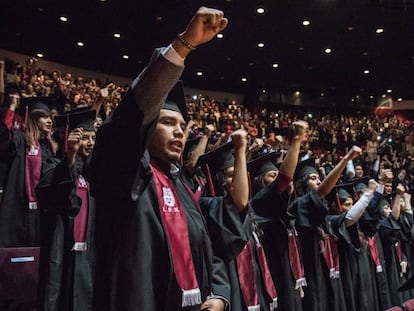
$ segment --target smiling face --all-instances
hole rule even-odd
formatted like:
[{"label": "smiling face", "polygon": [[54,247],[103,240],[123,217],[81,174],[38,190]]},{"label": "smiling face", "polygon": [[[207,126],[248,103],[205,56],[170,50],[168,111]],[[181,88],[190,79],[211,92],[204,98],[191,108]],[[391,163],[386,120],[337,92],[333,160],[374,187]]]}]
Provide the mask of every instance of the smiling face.
[{"label": "smiling face", "polygon": [[50,133],[52,129],[52,125],[53,125],[51,117],[48,115],[42,115],[37,119],[36,123],[38,127],[41,134],[45,136],[48,136]]},{"label": "smiling face", "polygon": [[185,121],[181,113],[174,111],[161,108],[158,122],[151,140],[148,146],[148,150],[151,156],[166,162],[171,163],[179,161],[185,145],[185,137],[184,132],[186,125]]},{"label": "smiling face", "polygon": [[79,149],[78,153],[82,156],[85,157],[89,156],[92,151],[95,144],[96,136],[96,135],[95,131],[92,131],[84,130],[83,133],[80,143]]}]

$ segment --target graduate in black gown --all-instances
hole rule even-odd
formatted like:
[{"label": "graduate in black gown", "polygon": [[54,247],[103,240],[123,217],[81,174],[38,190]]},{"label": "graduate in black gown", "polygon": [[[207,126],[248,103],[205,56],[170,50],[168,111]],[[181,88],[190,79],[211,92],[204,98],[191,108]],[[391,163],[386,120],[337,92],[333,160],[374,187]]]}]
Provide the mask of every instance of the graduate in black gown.
[{"label": "graduate in black gown", "polygon": [[180,177],[179,162],[185,143],[186,108],[184,99],[165,99],[183,71],[183,60],[194,47],[209,41],[225,28],[227,21],[221,11],[207,8],[200,8],[188,25],[186,30],[168,47],[155,51],[149,64],[133,83],[117,108],[100,128],[91,162],[91,189],[96,201],[96,263],[93,306],[93,310],[145,310],[149,311],[180,310],[224,310],[230,290],[222,259],[213,256],[211,243],[202,214],[193,199],[191,190],[185,185]]},{"label": "graduate in black gown", "polygon": [[94,125],[96,111],[91,110],[58,116],[56,122],[69,132],[65,138],[66,156],[60,164],[46,174],[40,181],[36,190],[41,212],[40,220],[41,230],[41,241],[38,310],[58,311],[87,311],[91,309],[93,284],[94,256],[94,226],[95,206],[94,201],[89,192],[90,186],[84,176],[87,168],[89,159],[95,144],[96,132]]},{"label": "graduate in black gown", "polygon": [[303,310],[333,310],[335,302],[328,299],[332,294],[329,277],[329,270],[326,266],[320,248],[321,230],[323,230],[321,226],[325,221],[328,212],[328,208],[324,201],[325,196],[332,190],[340,177],[348,161],[353,159],[360,155],[362,151],[359,147],[353,146],[350,150],[331,171],[321,183],[319,178],[319,174],[312,165],[300,165],[296,171],[294,181],[296,194],[297,196],[289,208],[289,212],[294,218],[296,227],[299,235],[302,253],[304,260],[304,268],[307,285],[304,289]]},{"label": "graduate in black gown", "polygon": [[[254,211],[255,221],[257,221],[260,229],[263,233],[260,237],[264,247],[270,272],[276,288],[278,297],[278,310],[302,310],[302,301],[303,287],[307,285],[303,272],[303,260],[294,226],[291,222],[287,210],[289,197],[291,193],[289,186],[292,180],[296,166],[298,162],[301,143],[306,141],[308,137],[308,125],[305,121],[295,122],[295,135],[292,139],[287,153],[279,170],[271,160],[272,155],[268,155],[268,159],[251,175],[254,193],[250,203]],[[256,167],[253,160],[250,166]]]},{"label": "graduate in black gown", "polygon": [[26,109],[26,115],[24,129],[23,131],[9,128],[9,135],[3,135],[1,139],[6,139],[9,141],[8,146],[7,162],[9,166],[7,172],[4,183],[3,196],[0,208],[0,247],[18,247],[39,246],[39,213],[36,195],[34,190],[40,179],[47,171],[55,166],[60,161],[55,156],[57,149],[57,145],[51,137],[51,132],[53,124],[50,116],[50,112],[47,102],[41,102],[31,98],[26,104],[22,103],[21,109]]}]

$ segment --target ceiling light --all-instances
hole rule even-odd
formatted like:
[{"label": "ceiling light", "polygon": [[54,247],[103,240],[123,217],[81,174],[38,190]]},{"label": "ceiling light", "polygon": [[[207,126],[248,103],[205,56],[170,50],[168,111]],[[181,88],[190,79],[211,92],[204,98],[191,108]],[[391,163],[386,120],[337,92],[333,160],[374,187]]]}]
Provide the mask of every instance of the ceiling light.
[{"label": "ceiling light", "polygon": [[157,16],[156,19],[156,21],[161,21],[162,19],[162,17],[161,16]]},{"label": "ceiling light", "polygon": [[386,94],[384,94],[383,93],[382,98],[385,98],[386,96]]},{"label": "ceiling light", "polygon": [[366,70],[363,71],[364,74],[369,74],[370,72],[370,71],[366,69]]},{"label": "ceiling light", "polygon": [[398,98],[397,101],[402,101],[402,98]]},{"label": "ceiling light", "polygon": [[218,33],[217,36],[217,38],[221,39],[225,36],[221,33]]},{"label": "ceiling light", "polygon": [[82,47],[84,46],[84,42],[80,41],[78,41],[77,44],[77,46]]},{"label": "ceiling light", "polygon": [[368,56],[369,54],[366,50],[363,54],[364,56]]},{"label": "ceiling light", "polygon": [[243,82],[247,82],[247,78],[241,78],[242,83]]},{"label": "ceiling light", "polygon": [[310,25],[310,21],[309,20],[305,20],[301,23],[305,26],[309,26]]},{"label": "ceiling light", "polygon": [[300,94],[300,91],[296,91],[295,94],[297,96],[301,95]]},{"label": "ceiling light", "polygon": [[353,31],[355,29],[354,26],[349,26],[347,27],[348,31]]},{"label": "ceiling light", "polygon": [[376,31],[377,34],[383,33],[384,31],[384,29],[382,28],[377,28]]},{"label": "ceiling light", "polygon": [[262,93],[266,93],[266,90],[264,89],[263,88]]},{"label": "ceiling light", "polygon": [[264,47],[264,43],[261,42],[256,45],[260,48],[263,48]]},{"label": "ceiling light", "polygon": [[203,76],[203,72],[199,72],[201,71],[197,72],[197,76]]},{"label": "ceiling light", "polygon": [[279,64],[275,63],[273,63],[272,66],[274,68],[278,68],[279,66]]},{"label": "ceiling light", "polygon": [[375,97],[372,95],[370,95],[370,99],[373,99]]},{"label": "ceiling light", "polygon": [[299,51],[303,51],[304,49],[304,47],[299,47]]},{"label": "ceiling light", "polygon": [[323,97],[324,97],[324,93],[321,93],[320,96]]},{"label": "ceiling light", "polygon": [[392,93],[392,90],[391,89],[387,89],[387,93]]},{"label": "ceiling light", "polygon": [[37,53],[36,56],[40,58],[43,58],[45,56],[41,53]]},{"label": "ceiling light", "polygon": [[122,58],[125,59],[129,59],[129,56],[127,55],[123,55]]},{"label": "ceiling light", "polygon": [[326,54],[330,54],[332,51],[332,49],[330,48],[326,48],[325,51]]},{"label": "ceiling light", "polygon": [[264,8],[260,8],[262,7],[258,8],[257,8],[256,12],[259,14],[263,14],[265,12]]},{"label": "ceiling light", "polygon": [[68,18],[64,16],[60,16],[59,20],[60,18],[60,21],[65,22],[69,21],[68,20]]},{"label": "ceiling light", "polygon": [[114,36],[115,38],[119,38],[122,36],[118,33],[114,33],[113,37]]}]

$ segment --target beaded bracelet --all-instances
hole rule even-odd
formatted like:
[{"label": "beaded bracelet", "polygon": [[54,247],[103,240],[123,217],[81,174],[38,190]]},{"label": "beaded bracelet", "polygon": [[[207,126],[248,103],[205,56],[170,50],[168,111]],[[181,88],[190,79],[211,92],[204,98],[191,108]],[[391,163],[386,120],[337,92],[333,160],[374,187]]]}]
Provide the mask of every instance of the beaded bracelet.
[{"label": "beaded bracelet", "polygon": [[185,46],[189,49],[193,51],[196,50],[196,47],[195,47],[180,35],[177,35],[177,39]]}]

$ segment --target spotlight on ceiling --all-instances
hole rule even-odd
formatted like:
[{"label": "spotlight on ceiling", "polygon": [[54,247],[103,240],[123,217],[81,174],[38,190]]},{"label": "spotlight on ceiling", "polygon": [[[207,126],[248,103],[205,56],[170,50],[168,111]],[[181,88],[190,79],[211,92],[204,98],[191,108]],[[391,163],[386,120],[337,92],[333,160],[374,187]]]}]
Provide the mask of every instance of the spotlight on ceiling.
[{"label": "spotlight on ceiling", "polygon": [[309,26],[311,22],[309,20],[305,20],[301,23],[305,26]]},{"label": "spotlight on ceiling", "polygon": [[260,48],[263,48],[265,46],[264,43],[261,42],[256,45]]},{"label": "spotlight on ceiling", "polygon": [[218,33],[216,37],[220,39],[221,39],[225,36],[221,33]]},{"label": "spotlight on ceiling", "polygon": [[275,63],[273,63],[272,66],[274,68],[278,68],[279,66],[279,64]]},{"label": "spotlight on ceiling", "polygon": [[203,76],[203,72],[199,71],[198,73],[197,71],[197,76]]},{"label": "spotlight on ceiling", "polygon": [[365,74],[369,74],[370,72],[371,71],[367,69],[362,72]]},{"label": "spotlight on ceiling", "polygon": [[332,49],[330,48],[326,48],[325,51],[326,54],[328,54],[332,53]]},{"label": "spotlight on ceiling", "polygon": [[45,55],[41,53],[37,53],[36,56],[40,58],[43,58],[44,56]]},{"label": "spotlight on ceiling", "polygon": [[113,35],[115,38],[119,38],[122,36],[118,33],[114,33]]},{"label": "spotlight on ceiling", "polygon": [[129,59],[129,56],[127,55],[123,55],[122,58],[125,59]]},{"label": "spotlight on ceiling", "polygon": [[60,16],[59,20],[60,18],[60,21],[65,22],[69,21],[68,20],[68,18],[64,16]]},{"label": "spotlight on ceiling", "polygon": [[375,32],[378,34],[385,32],[384,31],[384,29],[382,28],[377,28]]},{"label": "spotlight on ceiling", "polygon": [[241,78],[242,83],[243,82],[247,82],[247,78]]},{"label": "spotlight on ceiling", "polygon": [[82,47],[86,44],[83,43],[85,42],[79,41],[77,42],[77,46]]},{"label": "spotlight on ceiling", "polygon": [[265,9],[261,7],[259,8],[257,8],[256,12],[259,14],[263,14],[265,11]]}]

